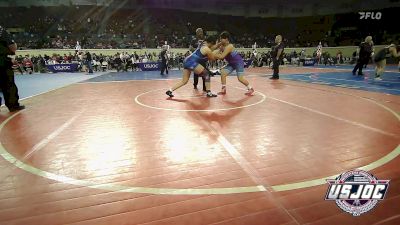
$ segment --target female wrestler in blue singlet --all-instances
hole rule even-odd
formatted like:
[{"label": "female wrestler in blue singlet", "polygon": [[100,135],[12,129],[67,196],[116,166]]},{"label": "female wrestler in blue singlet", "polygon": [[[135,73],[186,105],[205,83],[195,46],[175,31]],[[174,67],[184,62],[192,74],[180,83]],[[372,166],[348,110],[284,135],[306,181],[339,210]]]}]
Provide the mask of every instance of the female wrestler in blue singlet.
[{"label": "female wrestler in blue singlet", "polygon": [[207,37],[205,41],[199,45],[195,51],[184,60],[184,65],[183,76],[182,80],[167,91],[166,94],[170,97],[174,97],[173,92],[177,89],[187,84],[190,77],[192,71],[205,79],[207,97],[214,97],[218,96],[214,94],[210,91],[210,75],[208,71],[201,65],[204,61],[211,60],[215,60],[215,55],[211,49],[215,44],[215,40],[216,41],[214,37]]}]

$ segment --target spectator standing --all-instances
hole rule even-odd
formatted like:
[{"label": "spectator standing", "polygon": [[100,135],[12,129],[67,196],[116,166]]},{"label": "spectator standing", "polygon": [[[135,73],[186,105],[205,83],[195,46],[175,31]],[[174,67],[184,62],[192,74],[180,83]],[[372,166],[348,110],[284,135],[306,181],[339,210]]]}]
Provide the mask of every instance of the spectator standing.
[{"label": "spectator standing", "polygon": [[87,68],[88,68],[88,72],[89,74],[93,74],[92,61],[92,57],[89,51],[87,51],[85,55]]}]

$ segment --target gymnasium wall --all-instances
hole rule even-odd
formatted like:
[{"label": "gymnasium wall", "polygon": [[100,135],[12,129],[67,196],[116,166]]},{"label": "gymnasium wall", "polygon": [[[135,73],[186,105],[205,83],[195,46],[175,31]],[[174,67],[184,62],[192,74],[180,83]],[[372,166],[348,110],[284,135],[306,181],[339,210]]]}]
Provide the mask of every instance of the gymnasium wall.
[{"label": "gymnasium wall", "polygon": [[[36,49],[32,50],[18,50],[16,55],[25,55],[29,54],[30,56],[45,55],[45,54],[50,56],[54,54],[58,54],[62,55],[71,53],[73,54],[75,50],[73,49]],[[92,53],[107,55],[114,55],[117,53],[126,52],[130,53],[137,52],[139,55],[145,52],[150,53],[154,52],[159,53],[162,49],[87,49]],[[356,50],[357,46],[343,46],[341,47],[325,47],[321,50],[328,52],[331,56],[335,56],[339,49],[345,57],[351,57],[353,52]],[[316,48],[317,47],[311,47],[309,48],[305,48],[306,52],[306,55],[312,55]],[[295,50],[299,53],[303,48],[286,48],[284,52],[289,53]],[[172,49],[171,52],[181,53],[185,53],[189,50],[185,48],[179,49]],[[245,52],[249,51],[252,52],[252,48],[239,48],[237,49],[240,53],[241,51]],[[256,50],[260,53],[265,52],[270,50],[270,48],[259,48]],[[380,45],[382,46],[375,46],[375,52],[376,52],[386,46]]]}]

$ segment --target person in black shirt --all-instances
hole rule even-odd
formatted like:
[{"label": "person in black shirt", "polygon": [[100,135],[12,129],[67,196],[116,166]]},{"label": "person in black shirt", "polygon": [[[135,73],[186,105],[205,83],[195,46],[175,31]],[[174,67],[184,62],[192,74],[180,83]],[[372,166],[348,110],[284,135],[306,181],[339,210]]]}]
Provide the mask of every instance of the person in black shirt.
[{"label": "person in black shirt", "polygon": [[92,63],[92,57],[89,51],[87,51],[86,54],[86,61],[89,75],[90,74],[94,73],[93,72]]},{"label": "person in black shirt", "polygon": [[372,42],[372,38],[371,36],[367,36],[365,39],[365,42],[362,42],[359,47],[359,57],[357,63],[352,72],[354,76],[356,73],[358,69],[358,74],[359,76],[363,75],[362,70],[365,65],[367,65],[370,59],[373,48]]},{"label": "person in black shirt", "polygon": [[24,106],[19,104],[19,100],[18,89],[15,83],[14,78],[14,72],[12,68],[13,63],[11,58],[7,57],[10,55],[15,55],[17,48],[16,43],[12,40],[10,36],[4,27],[0,26],[0,87],[3,93],[5,100],[5,104],[10,112],[21,110],[25,108]]},{"label": "person in black shirt", "polygon": [[163,49],[160,54],[161,62],[161,71],[160,75],[164,75],[164,72],[165,70],[167,75],[168,73],[168,64],[167,66],[168,59],[167,54],[167,50],[166,46],[163,46]]},{"label": "person in black shirt", "polygon": [[[196,31],[196,38],[195,42],[191,44],[191,46],[190,51],[193,52],[198,47],[200,43],[204,42],[205,37],[202,28],[197,28]],[[193,82],[194,89],[197,89],[198,82],[199,76],[200,75],[194,74],[194,84]],[[203,91],[206,91],[205,82],[205,80],[202,76],[203,86]],[[207,66],[206,65],[206,61],[200,63],[204,68],[208,70]]]},{"label": "person in black shirt", "polygon": [[273,76],[269,79],[277,80],[275,79],[279,79],[279,65],[281,64],[283,56],[284,46],[282,42],[282,37],[281,35],[277,35],[275,39],[275,41],[276,45],[272,47],[271,55],[273,63]]}]

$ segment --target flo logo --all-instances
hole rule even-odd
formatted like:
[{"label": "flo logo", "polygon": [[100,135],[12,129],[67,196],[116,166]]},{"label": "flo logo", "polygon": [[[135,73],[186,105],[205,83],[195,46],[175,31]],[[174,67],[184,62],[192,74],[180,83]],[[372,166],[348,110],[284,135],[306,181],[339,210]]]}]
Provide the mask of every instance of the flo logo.
[{"label": "flo logo", "polygon": [[369,19],[380,20],[382,16],[382,13],[380,12],[359,12],[360,16],[360,19]]},{"label": "flo logo", "polygon": [[335,179],[331,179],[327,180],[329,185],[325,200],[335,200],[338,207],[354,216],[358,216],[369,211],[374,208],[379,201],[383,200],[388,189],[389,185],[389,180],[379,180],[367,172],[360,170],[354,170],[342,174]]}]

